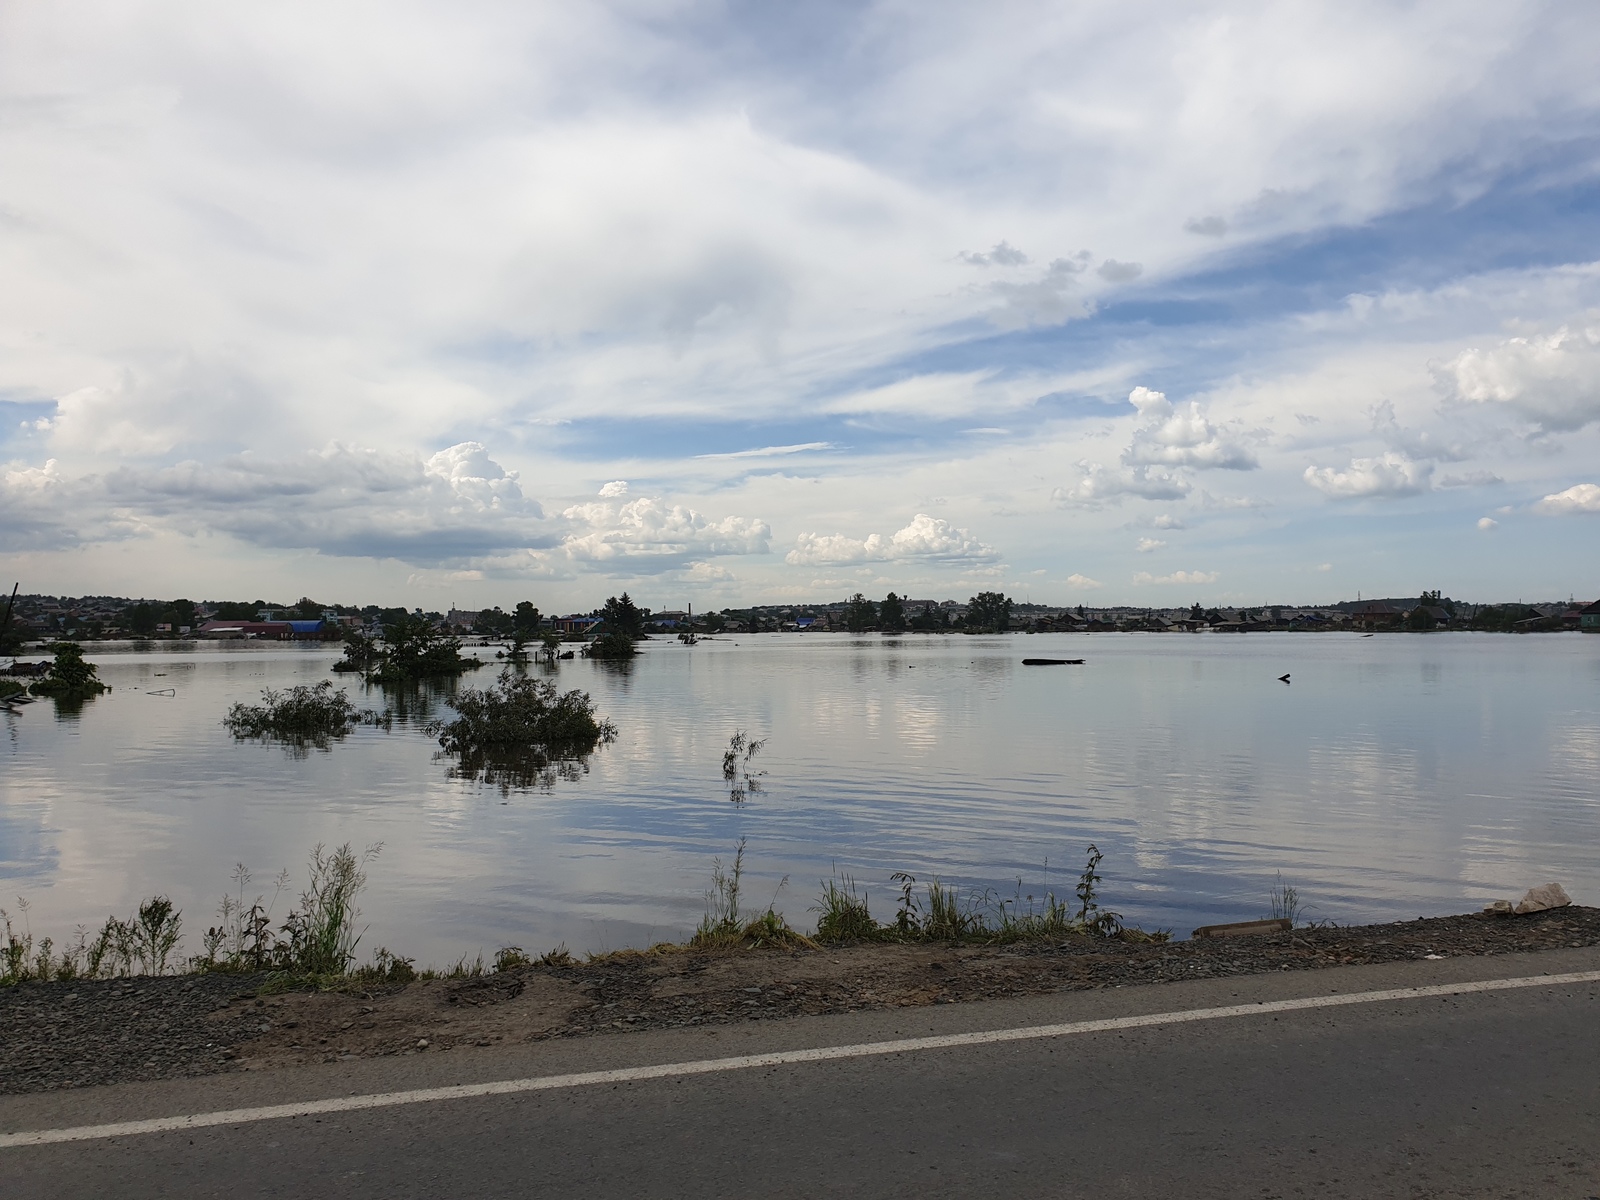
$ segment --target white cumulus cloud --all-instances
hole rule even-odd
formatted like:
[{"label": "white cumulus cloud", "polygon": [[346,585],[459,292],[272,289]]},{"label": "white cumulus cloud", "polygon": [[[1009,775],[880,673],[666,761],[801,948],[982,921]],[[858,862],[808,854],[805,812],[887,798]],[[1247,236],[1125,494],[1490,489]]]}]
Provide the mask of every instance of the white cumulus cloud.
[{"label": "white cumulus cloud", "polygon": [[1418,462],[1396,452],[1389,452],[1377,457],[1354,459],[1346,470],[1329,467],[1307,467],[1302,478],[1313,487],[1335,498],[1395,498],[1417,494],[1429,490],[1432,471],[1431,463]]},{"label": "white cumulus cloud", "polygon": [[561,516],[576,528],[563,537],[554,553],[573,562],[627,572],[678,569],[710,557],[767,554],[772,531],[765,521],[733,515],[715,522],[692,508],[649,496],[629,501],[613,498],[568,507]]},{"label": "white cumulus cloud", "polygon": [[1451,362],[1434,367],[1436,376],[1446,393],[1464,402],[1502,406],[1547,431],[1572,431],[1600,419],[1600,324],[1575,329],[1564,325],[1550,334],[1509,338],[1488,349],[1470,348]]},{"label": "white cumulus cloud", "polygon": [[1138,540],[1136,548],[1139,553],[1150,553],[1165,548],[1168,544],[1164,540],[1146,537],[1142,537]]},{"label": "white cumulus cloud", "polygon": [[1198,402],[1191,402],[1186,409],[1175,408],[1163,393],[1138,386],[1129,394],[1129,400],[1148,424],[1135,431],[1132,442],[1123,455],[1124,464],[1132,465],[1250,470],[1260,465],[1250,450],[1208,420]]},{"label": "white cumulus cloud", "polygon": [[1575,485],[1557,493],[1547,495],[1534,506],[1536,511],[1549,515],[1560,515],[1600,513],[1600,485],[1584,483]]},{"label": "white cumulus cloud", "polygon": [[983,563],[996,561],[1000,556],[997,550],[946,520],[918,513],[909,524],[891,535],[872,534],[861,540],[842,534],[825,535],[806,532],[800,534],[795,548],[786,555],[785,561],[792,565],[832,565],[858,562],[925,561],[960,563]]},{"label": "white cumulus cloud", "polygon": [[1499,523],[1492,518],[1488,517],[1482,517],[1477,521],[1476,526],[1480,531],[1491,531],[1498,527]]},{"label": "white cumulus cloud", "polygon": [[1127,496],[1155,500],[1183,499],[1192,489],[1192,485],[1180,473],[1145,467],[1117,470],[1110,470],[1099,464],[1081,460],[1078,465],[1083,474],[1079,481],[1070,488],[1054,488],[1051,499],[1065,506],[1092,507]]}]

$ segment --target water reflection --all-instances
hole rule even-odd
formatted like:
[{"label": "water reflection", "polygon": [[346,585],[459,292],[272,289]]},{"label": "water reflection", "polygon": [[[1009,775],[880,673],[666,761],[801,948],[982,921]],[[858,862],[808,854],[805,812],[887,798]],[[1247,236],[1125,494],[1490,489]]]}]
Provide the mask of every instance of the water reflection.
[{"label": "water reflection", "polygon": [[590,753],[572,753],[565,757],[554,757],[548,747],[531,747],[515,751],[495,751],[477,750],[454,754],[440,750],[433,759],[448,763],[446,773],[449,779],[470,781],[499,791],[502,796],[508,797],[513,790],[552,789],[558,781],[576,782],[590,773]]}]

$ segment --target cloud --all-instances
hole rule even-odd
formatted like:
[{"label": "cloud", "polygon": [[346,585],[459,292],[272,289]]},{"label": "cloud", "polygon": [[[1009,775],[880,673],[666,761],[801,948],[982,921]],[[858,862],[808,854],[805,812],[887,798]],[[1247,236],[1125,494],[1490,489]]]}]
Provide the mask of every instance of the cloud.
[{"label": "cloud", "polygon": [[1485,532],[1495,530],[1500,523],[1489,517],[1486,516],[1479,519],[1476,523],[1476,528]]},{"label": "cloud", "polygon": [[1582,483],[1553,494],[1547,495],[1534,506],[1535,511],[1548,515],[1566,515],[1600,513],[1600,486],[1592,483]]},{"label": "cloud", "polygon": [[1437,486],[1442,489],[1472,488],[1497,485],[1505,482],[1502,478],[1491,471],[1485,470],[1478,470],[1463,473],[1441,476],[1437,481]]},{"label": "cloud", "polygon": [[67,479],[61,472],[58,461],[52,458],[39,467],[15,466],[0,472],[0,551],[51,550],[133,537],[143,531],[142,523],[130,513],[115,514],[99,498],[95,484]]},{"label": "cloud", "polygon": [[1213,215],[1197,218],[1191,218],[1184,223],[1183,228],[1188,232],[1210,238],[1221,238],[1228,232],[1229,224],[1223,217]]},{"label": "cloud", "polygon": [[859,562],[922,561],[946,563],[989,563],[999,559],[999,552],[948,521],[918,513],[908,525],[888,537],[874,533],[862,540],[841,534],[825,535],[801,532],[795,549],[786,554],[785,562],[792,565],[835,565]]},{"label": "cloud", "polygon": [[1442,445],[1430,434],[1425,431],[1404,428],[1398,422],[1392,402],[1384,399],[1369,409],[1373,431],[1392,449],[1398,451],[1415,460],[1459,461],[1470,456],[1460,444]]},{"label": "cloud", "polygon": [[1182,530],[1187,527],[1182,520],[1173,514],[1161,514],[1154,519],[1153,526],[1158,529],[1165,530]]},{"label": "cloud", "polygon": [[758,458],[783,456],[812,451],[834,449],[834,443],[821,441],[778,446],[770,446],[739,451],[696,455],[695,458],[708,460]]},{"label": "cloud", "polygon": [[1318,565],[1315,570],[1321,573],[1331,572],[1333,569],[1333,564],[1330,562],[1326,562]]},{"label": "cloud", "polygon": [[[423,459],[334,444],[321,451],[285,459],[242,453],[212,464],[190,461],[159,469],[121,468],[103,476],[67,481],[53,461],[42,468],[8,471],[0,481],[6,499],[8,541],[54,548],[166,529],[185,534],[220,532],[262,548],[312,550],[329,557],[391,559],[431,570],[469,570],[488,576],[555,577],[577,569],[653,572],[683,569],[716,557],[768,553],[771,530],[764,521],[734,516],[715,521],[688,507],[648,496],[628,501],[623,481],[608,483],[596,501],[569,507],[554,521],[522,489],[518,474],[500,467],[481,443],[464,441]],[[43,519],[70,491],[77,507],[76,525]],[[42,517],[25,521],[16,515],[36,512]]]},{"label": "cloud", "polygon": [[1166,575],[1156,576],[1146,572],[1138,572],[1133,577],[1133,583],[1137,585],[1209,584],[1214,582],[1220,577],[1218,572],[1180,571]]},{"label": "cloud", "polygon": [[1088,251],[1080,251],[1073,256],[1054,259],[1039,278],[1030,282],[997,281],[989,285],[989,291],[1005,300],[1004,306],[990,314],[992,320],[1003,327],[1013,328],[1022,326],[1059,324],[1092,311],[1092,304],[1087,299],[1068,295],[1076,287],[1079,276],[1087,269],[1091,256]]},{"label": "cloud", "polygon": [[1182,475],[1172,472],[1144,467],[1117,471],[1109,470],[1100,464],[1081,461],[1078,465],[1083,474],[1078,483],[1069,488],[1056,487],[1051,494],[1052,500],[1065,506],[1096,507],[1105,502],[1115,502],[1125,495],[1154,500],[1180,499],[1188,495],[1193,486]]},{"label": "cloud", "polygon": [[523,494],[517,474],[503,470],[481,443],[464,441],[424,459],[332,444],[323,450],[283,459],[245,453],[208,464],[191,460],[160,469],[122,467],[93,482],[101,502],[182,533],[222,532],[261,547],[314,550],[335,557],[390,558],[425,567],[458,566],[473,558],[512,549],[549,544],[554,538],[539,504]]},{"label": "cloud", "polygon": [[608,499],[571,506],[560,514],[574,528],[562,537],[553,554],[572,562],[615,573],[652,572],[688,567],[693,561],[725,556],[768,554],[772,529],[763,520],[733,516],[714,522],[690,507],[667,503],[658,497],[642,497],[634,500]]},{"label": "cloud", "polygon": [[1122,262],[1112,259],[1106,259],[1097,270],[1097,274],[1103,279],[1112,283],[1126,283],[1138,278],[1143,272],[1142,264],[1135,262]]},{"label": "cloud", "polygon": [[1103,583],[1079,573],[1075,573],[1067,577],[1066,584],[1076,590],[1094,590],[1103,588]]},{"label": "cloud", "polygon": [[1163,393],[1138,386],[1129,394],[1129,400],[1148,424],[1136,430],[1130,445],[1123,455],[1123,463],[1133,465],[1251,470],[1259,465],[1254,455],[1245,447],[1221,431],[1205,417],[1198,402],[1190,402],[1187,411],[1176,410]]},{"label": "cloud", "polygon": [[959,256],[962,261],[978,266],[1017,266],[1025,264],[1030,260],[1024,253],[1002,240],[989,251],[982,253],[963,252]]},{"label": "cloud", "polygon": [[1396,498],[1418,494],[1429,490],[1432,468],[1431,463],[1419,463],[1401,454],[1389,452],[1379,457],[1353,459],[1348,469],[1340,470],[1329,467],[1306,467],[1303,479],[1313,487],[1335,498]]},{"label": "cloud", "polygon": [[1450,362],[1434,366],[1436,380],[1447,395],[1459,402],[1497,406],[1523,417],[1544,431],[1574,431],[1600,419],[1600,324],[1574,328],[1564,325],[1551,334],[1510,338],[1488,349],[1469,349]]},{"label": "cloud", "polygon": [[1136,548],[1139,553],[1150,553],[1166,547],[1167,541],[1146,537],[1142,537],[1138,540]]},{"label": "cloud", "polygon": [[678,573],[678,577],[687,583],[698,584],[716,584],[736,582],[736,576],[725,567],[704,561],[691,561],[687,567]]},{"label": "cloud", "polygon": [[1123,463],[1209,469],[1252,470],[1260,465],[1251,451],[1209,421],[1197,402],[1191,402],[1186,412],[1174,408],[1162,393],[1141,387],[1133,390],[1128,399],[1150,423],[1136,430],[1130,445],[1123,455]]}]

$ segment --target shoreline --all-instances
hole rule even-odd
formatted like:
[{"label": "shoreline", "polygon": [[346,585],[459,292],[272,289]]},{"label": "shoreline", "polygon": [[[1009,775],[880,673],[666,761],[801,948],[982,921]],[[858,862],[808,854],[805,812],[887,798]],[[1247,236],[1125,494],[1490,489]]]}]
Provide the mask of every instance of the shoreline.
[{"label": "shoreline", "polygon": [[1082,936],[1001,946],[860,943],[817,948],[633,951],[558,963],[523,963],[507,970],[378,986],[352,983],[324,992],[279,975],[216,973],[23,983],[0,990],[0,1094],[35,1093],[69,1088],[426,1053],[644,1030],[729,1024],[821,1014],[914,1007],[1053,993],[1422,959],[1472,957],[1600,945],[1600,909],[1574,905],[1518,917],[1470,914],[1364,926],[1307,928],[1276,934],[1145,944]]}]

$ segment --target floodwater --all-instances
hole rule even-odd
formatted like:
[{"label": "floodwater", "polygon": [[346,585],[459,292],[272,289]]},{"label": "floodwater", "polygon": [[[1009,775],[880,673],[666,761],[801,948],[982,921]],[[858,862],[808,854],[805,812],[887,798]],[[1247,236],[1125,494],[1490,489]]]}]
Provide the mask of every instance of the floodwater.
[{"label": "floodwater", "polygon": [[[559,665],[559,686],[587,690],[620,731],[577,778],[510,792],[454,776],[420,726],[445,704],[412,696],[390,731],[361,727],[325,753],[233,740],[219,722],[231,703],[257,700],[260,690],[325,679],[338,654],[328,648],[237,643],[88,647],[111,691],[68,715],[44,701],[0,719],[0,896],[27,898],[32,932],[60,937],[160,891],[181,906],[192,953],[239,861],[256,874],[247,902],[285,866],[298,886],[314,843],[382,844],[364,898],[365,950],[381,945],[436,966],[505,945],[599,951],[684,937],[699,920],[712,865],[746,839],[745,904],[776,907],[806,929],[819,880],[837,869],[867,889],[879,918],[893,914],[895,870],[1010,895],[1069,894],[1090,841],[1104,851],[1102,901],[1134,923],[1176,929],[1264,915],[1278,879],[1297,888],[1312,918],[1351,922],[1462,912],[1551,879],[1582,903],[1600,903],[1600,637],[1448,634],[1074,635],[885,638],[803,634],[718,639],[690,647],[657,638],[628,667],[576,660]],[[763,740],[761,790],[734,804],[721,777],[722,752],[737,729]],[[1085,657],[1084,666],[1022,667],[1023,656]],[[378,709],[397,702],[355,683],[351,698]],[[493,665],[463,679],[467,687],[491,683]]]}]

